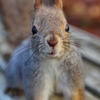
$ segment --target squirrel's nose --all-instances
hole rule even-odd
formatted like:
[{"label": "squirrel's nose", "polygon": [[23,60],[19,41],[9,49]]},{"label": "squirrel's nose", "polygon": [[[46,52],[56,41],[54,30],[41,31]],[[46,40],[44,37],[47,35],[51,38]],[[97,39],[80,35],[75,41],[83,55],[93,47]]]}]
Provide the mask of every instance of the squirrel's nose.
[{"label": "squirrel's nose", "polygon": [[48,43],[50,47],[52,47],[56,46],[58,42],[57,39],[53,40],[53,39],[46,42]]}]

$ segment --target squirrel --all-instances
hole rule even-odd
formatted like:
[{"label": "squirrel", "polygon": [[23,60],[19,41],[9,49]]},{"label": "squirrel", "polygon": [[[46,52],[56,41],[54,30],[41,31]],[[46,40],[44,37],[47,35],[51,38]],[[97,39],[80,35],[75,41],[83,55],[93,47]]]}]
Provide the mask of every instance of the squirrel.
[{"label": "squirrel", "polygon": [[85,100],[84,89],[84,84],[83,63],[78,48],[73,44],[73,40],[70,36],[69,28],[70,29],[63,12],[63,4],[62,0],[35,0],[34,3],[34,14],[32,22],[32,29],[31,36],[26,40],[16,49],[11,58],[9,62],[7,67],[6,74],[7,86],[6,93],[13,95],[19,95],[23,92],[21,91],[24,90],[26,98],[26,100],[49,100],[49,99],[54,93],[61,94],[63,95],[64,99],[65,100]]}]

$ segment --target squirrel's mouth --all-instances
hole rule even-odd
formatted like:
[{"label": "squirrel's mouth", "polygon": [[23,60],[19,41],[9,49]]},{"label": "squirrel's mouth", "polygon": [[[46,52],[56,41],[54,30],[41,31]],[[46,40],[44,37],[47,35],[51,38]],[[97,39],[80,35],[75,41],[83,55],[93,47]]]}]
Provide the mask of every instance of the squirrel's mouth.
[{"label": "squirrel's mouth", "polygon": [[54,52],[52,52],[47,54],[51,55],[55,55],[57,53]]},{"label": "squirrel's mouth", "polygon": [[42,57],[51,58],[58,58],[62,56],[63,54],[63,52],[56,52],[50,51],[52,52],[44,53],[42,51],[41,55]]},{"label": "squirrel's mouth", "polygon": [[57,54],[57,50],[56,52],[55,48],[51,48],[51,49],[47,54],[52,56]]}]

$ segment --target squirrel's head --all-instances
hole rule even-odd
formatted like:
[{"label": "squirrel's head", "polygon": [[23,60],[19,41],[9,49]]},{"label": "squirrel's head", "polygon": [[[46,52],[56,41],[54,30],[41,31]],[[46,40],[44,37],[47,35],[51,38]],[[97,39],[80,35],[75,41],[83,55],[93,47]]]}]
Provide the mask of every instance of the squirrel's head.
[{"label": "squirrel's head", "polygon": [[34,9],[34,15],[32,25],[32,42],[33,40],[32,44],[36,44],[36,47],[39,51],[40,55],[45,56],[43,57],[57,58],[61,57],[68,49],[69,51],[70,45],[70,37],[68,31],[69,31],[69,27],[67,22],[63,13],[62,6],[63,6],[62,4],[62,0],[35,0]]}]

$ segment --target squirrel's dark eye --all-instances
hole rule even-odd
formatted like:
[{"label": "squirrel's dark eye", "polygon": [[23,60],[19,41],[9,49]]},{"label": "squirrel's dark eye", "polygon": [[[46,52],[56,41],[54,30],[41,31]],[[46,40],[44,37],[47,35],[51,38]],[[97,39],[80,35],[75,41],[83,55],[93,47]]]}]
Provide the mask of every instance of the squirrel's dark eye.
[{"label": "squirrel's dark eye", "polygon": [[33,25],[32,30],[33,35],[34,35],[38,32],[36,27],[34,26]]},{"label": "squirrel's dark eye", "polygon": [[66,32],[69,32],[69,28],[70,30],[68,23],[66,26],[66,30],[65,28]]}]

